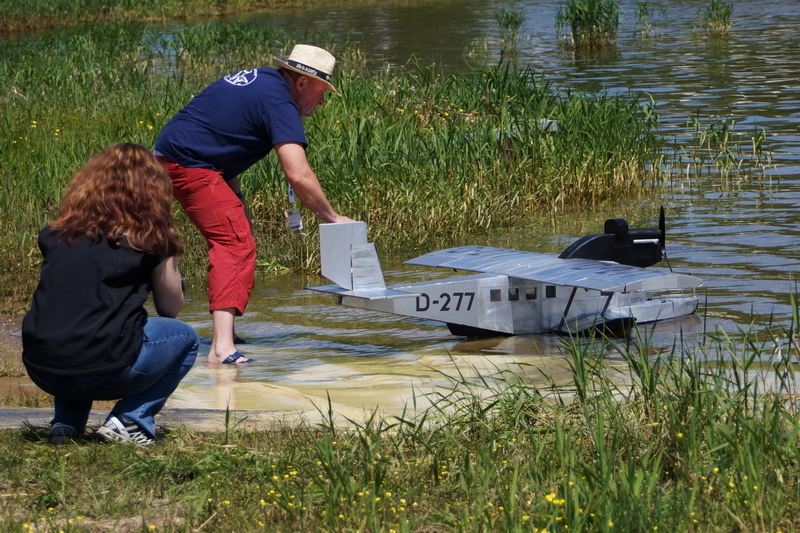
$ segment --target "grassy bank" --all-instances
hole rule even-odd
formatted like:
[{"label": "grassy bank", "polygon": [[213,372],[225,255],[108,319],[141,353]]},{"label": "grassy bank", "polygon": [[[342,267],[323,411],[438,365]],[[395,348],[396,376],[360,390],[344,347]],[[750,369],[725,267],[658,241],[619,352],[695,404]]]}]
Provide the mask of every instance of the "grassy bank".
[{"label": "grassy bank", "polygon": [[441,532],[536,531],[646,532],[797,531],[800,463],[793,370],[799,350],[786,342],[793,329],[763,342],[750,331],[712,336],[696,346],[679,341],[673,350],[656,355],[644,342],[628,347],[620,343],[621,358],[605,359],[603,343],[564,345],[574,385],[571,389],[533,389],[524,378],[536,368],[523,367],[513,374],[496,373],[468,383],[454,372],[452,386],[431,394],[435,405],[427,411],[390,419],[373,418],[344,425],[332,415],[321,425],[286,426],[274,431],[244,431],[231,424],[225,433],[202,435],[179,429],[148,450],[98,444],[87,438],[59,448],[44,441],[46,433],[35,430],[0,432],[3,531],[94,531],[103,527],[125,531],[305,531]]},{"label": "grassy bank", "polygon": [[[360,50],[345,44],[337,49],[323,36],[303,36],[304,41],[332,47],[340,60],[336,83],[344,97],[334,97],[306,123],[310,143],[309,158],[337,210],[369,224],[372,240],[398,248],[430,247],[467,235],[513,223],[533,211],[557,212],[565,205],[634,196],[660,180],[661,142],[653,109],[637,100],[561,92],[512,62],[464,74],[445,75],[413,63],[404,69],[367,73]],[[198,91],[225,73],[269,63],[274,55],[286,55],[298,37],[247,23],[183,27],[167,35],[137,23],[123,24],[92,24],[18,41],[0,41],[0,83],[5,89],[0,127],[0,174],[5,185],[0,194],[0,264],[3,307],[8,310],[29,298],[39,259],[35,244],[35,233],[53,216],[67,181],[91,154],[122,140],[152,146],[160,127]],[[314,221],[305,234],[289,234],[285,220],[285,185],[273,155],[241,178],[255,222],[261,265],[314,266],[317,244]],[[194,229],[179,215],[182,231],[190,252],[181,265],[189,276],[199,280],[205,267],[205,246]],[[558,132],[542,131],[540,119],[556,119]]]},{"label": "grassy bank", "polygon": [[99,0],[0,0],[0,34],[17,32],[38,31],[55,28],[69,27],[92,22],[124,22],[135,21],[151,23],[193,20],[207,18],[218,18],[255,11],[277,10],[325,5],[354,5],[374,3],[376,0],[195,0],[191,2],[184,0],[119,0],[115,1]]}]

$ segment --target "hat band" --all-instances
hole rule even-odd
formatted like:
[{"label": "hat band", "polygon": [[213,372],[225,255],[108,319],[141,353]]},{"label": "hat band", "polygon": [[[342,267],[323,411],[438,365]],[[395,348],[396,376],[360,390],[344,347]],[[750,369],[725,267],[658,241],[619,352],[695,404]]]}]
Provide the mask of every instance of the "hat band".
[{"label": "hat band", "polygon": [[323,72],[319,70],[299,62],[289,59],[286,63],[291,67],[303,72],[305,72],[310,75],[315,76],[329,83],[330,83],[331,79],[331,74]]}]

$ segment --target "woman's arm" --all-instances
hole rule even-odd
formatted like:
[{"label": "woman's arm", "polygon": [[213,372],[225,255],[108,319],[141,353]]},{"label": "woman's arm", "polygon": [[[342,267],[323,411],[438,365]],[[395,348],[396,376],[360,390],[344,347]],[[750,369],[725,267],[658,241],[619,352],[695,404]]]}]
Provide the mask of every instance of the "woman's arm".
[{"label": "woman's arm", "polygon": [[182,308],[184,303],[184,296],[182,286],[181,276],[178,266],[177,258],[172,256],[161,262],[152,272],[151,282],[153,293],[153,299],[156,310],[159,316],[174,318],[178,315]]}]

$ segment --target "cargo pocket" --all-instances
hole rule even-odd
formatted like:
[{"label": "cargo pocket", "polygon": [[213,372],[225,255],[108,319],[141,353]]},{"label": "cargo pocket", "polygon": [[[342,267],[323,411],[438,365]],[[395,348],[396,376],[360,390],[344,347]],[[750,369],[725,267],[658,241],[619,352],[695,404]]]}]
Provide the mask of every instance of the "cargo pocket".
[{"label": "cargo pocket", "polygon": [[242,213],[241,217],[236,211],[229,208],[225,208],[214,211],[219,228],[227,230],[225,237],[218,240],[221,244],[236,247],[247,245],[250,235],[249,223]]}]

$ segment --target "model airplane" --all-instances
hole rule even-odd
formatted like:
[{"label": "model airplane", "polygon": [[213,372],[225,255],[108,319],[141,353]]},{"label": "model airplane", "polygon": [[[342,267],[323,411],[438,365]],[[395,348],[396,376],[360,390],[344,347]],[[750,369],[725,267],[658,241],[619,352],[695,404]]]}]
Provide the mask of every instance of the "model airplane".
[{"label": "model airplane", "polygon": [[665,241],[664,213],[662,207],[658,229],[631,229],[623,219],[607,219],[603,233],[586,236],[573,243],[558,257],[547,254],[477,246],[458,247],[429,253],[406,262],[412,265],[447,268],[479,273],[386,288],[374,244],[367,242],[367,228],[363,222],[320,224],[322,274],[336,284],[307,288],[313,290],[338,295],[338,304],[445,322],[453,335],[485,336],[549,333],[580,334],[597,327],[613,333],[624,331],[636,323],[646,323],[689,315],[695,312],[698,304],[696,289],[704,284],[697,277],[649,267],[664,259]]}]

